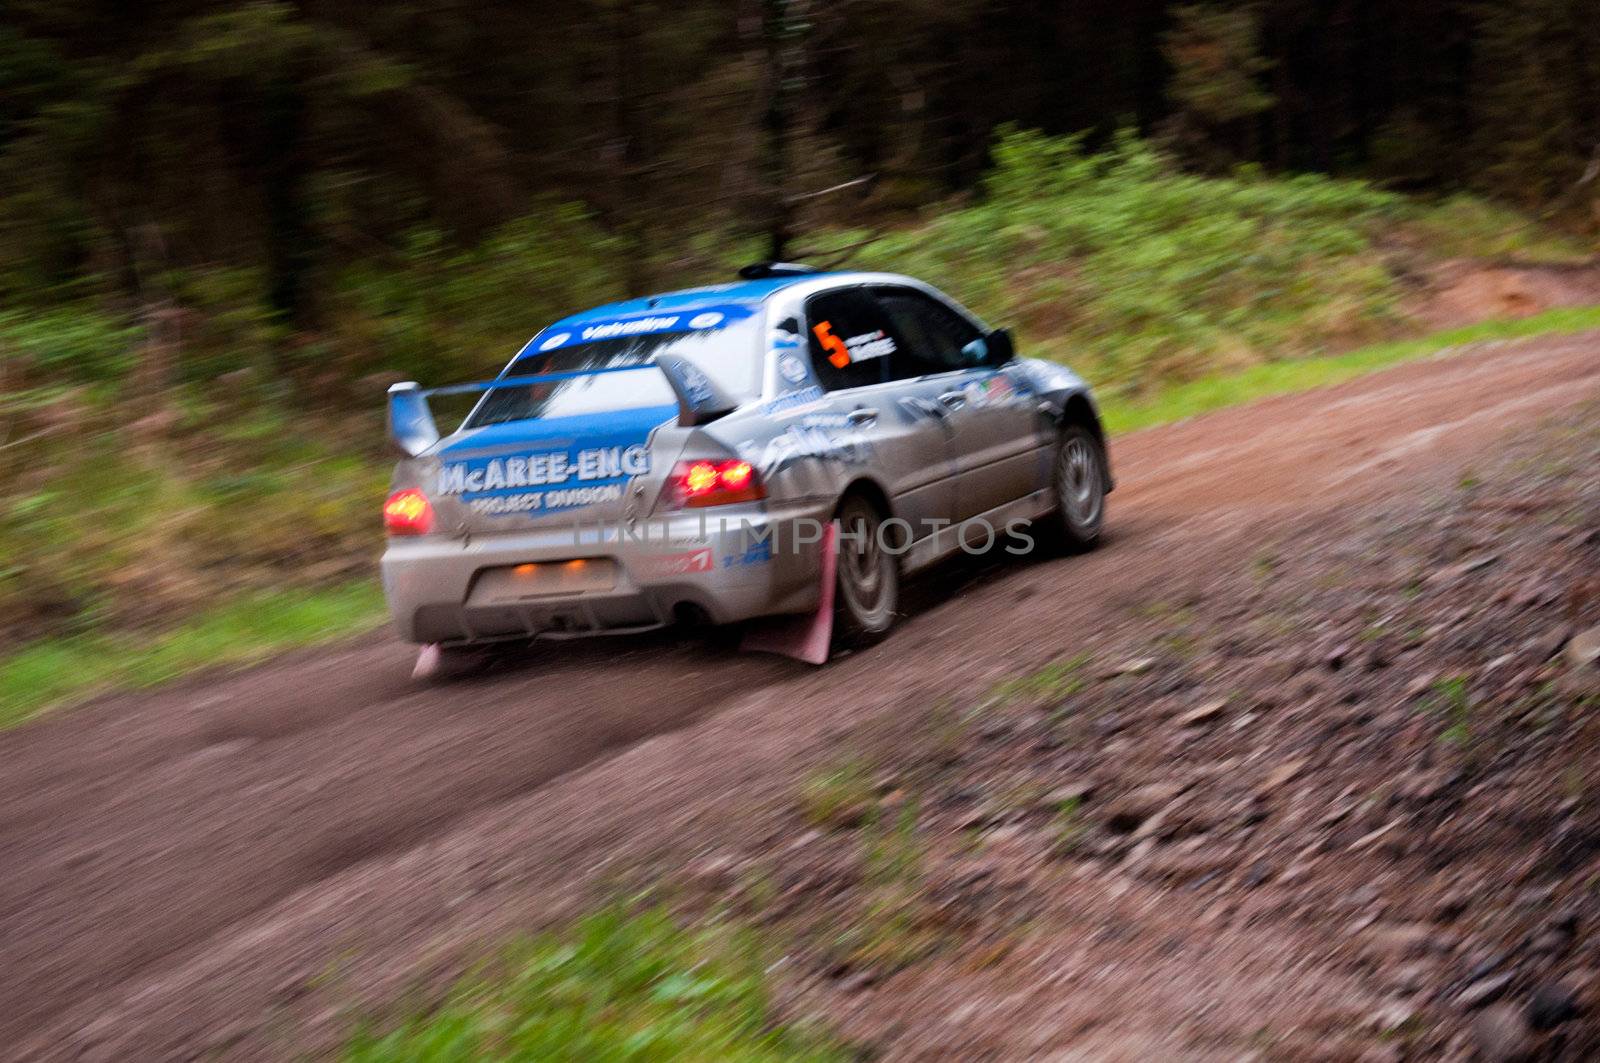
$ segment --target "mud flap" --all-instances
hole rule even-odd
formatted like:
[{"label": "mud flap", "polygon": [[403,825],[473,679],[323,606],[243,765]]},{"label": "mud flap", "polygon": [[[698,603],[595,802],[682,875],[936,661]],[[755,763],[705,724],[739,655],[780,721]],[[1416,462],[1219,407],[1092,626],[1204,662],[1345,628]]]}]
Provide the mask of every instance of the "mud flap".
[{"label": "mud flap", "polygon": [[412,674],[413,680],[424,680],[433,678],[441,672],[442,652],[440,644],[433,643],[421,646]]},{"label": "mud flap", "polygon": [[829,658],[833,623],[838,534],[838,524],[830,523],[824,531],[821,547],[821,584],[819,588],[818,607],[814,614],[790,618],[778,618],[753,625],[743,640],[740,649],[745,652],[768,652],[787,656],[815,665],[823,665]]}]

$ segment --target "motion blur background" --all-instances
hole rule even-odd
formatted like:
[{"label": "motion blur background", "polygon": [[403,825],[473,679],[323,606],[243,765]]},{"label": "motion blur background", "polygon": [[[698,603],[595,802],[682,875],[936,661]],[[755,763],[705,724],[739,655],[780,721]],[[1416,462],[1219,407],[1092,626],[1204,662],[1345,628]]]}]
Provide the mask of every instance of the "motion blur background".
[{"label": "motion blur background", "polygon": [[622,295],[727,279],[740,263],[771,257],[918,273],[1019,334],[1025,351],[1072,362],[1100,387],[1114,418],[1186,380],[1600,298],[1589,263],[1600,224],[1600,23],[1587,0],[1266,0],[1251,4],[1173,4],[1160,0],[757,0],[642,3],[613,0],[197,3],[11,0],[0,15],[0,640],[11,693],[43,698],[65,670],[91,677],[97,650],[208,614],[212,640],[151,664],[151,679],[196,660],[366,622],[379,613],[370,574],[386,467],[380,424],[383,387],[405,377],[431,384],[492,375],[522,340],[557,315]]}]

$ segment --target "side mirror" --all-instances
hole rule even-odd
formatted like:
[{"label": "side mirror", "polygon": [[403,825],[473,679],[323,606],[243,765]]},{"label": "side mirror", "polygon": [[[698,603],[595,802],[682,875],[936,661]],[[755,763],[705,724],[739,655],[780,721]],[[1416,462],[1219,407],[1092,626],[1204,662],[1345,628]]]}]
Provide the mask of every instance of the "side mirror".
[{"label": "side mirror", "polygon": [[984,338],[987,348],[987,358],[984,364],[991,366],[1002,366],[1015,358],[1015,350],[1012,336],[1008,328],[995,328]]},{"label": "side mirror", "polygon": [[407,381],[392,385],[388,390],[388,431],[391,442],[404,454],[410,457],[419,456],[436,443],[440,437],[425,394],[416,382]]}]

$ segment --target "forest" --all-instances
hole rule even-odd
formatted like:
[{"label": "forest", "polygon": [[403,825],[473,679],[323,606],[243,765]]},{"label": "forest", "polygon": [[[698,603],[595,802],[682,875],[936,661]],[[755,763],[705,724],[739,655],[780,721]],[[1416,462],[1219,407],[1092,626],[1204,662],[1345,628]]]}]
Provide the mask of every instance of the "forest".
[{"label": "forest", "polygon": [[672,4],[606,0],[156,2],[133,7],[101,0],[10,0],[0,14],[0,640],[102,639],[285,587],[338,587],[369,572],[385,473],[380,418],[385,383],[482,378],[551,317],[612,297],[724,279],[741,263],[772,257],[905,270],[947,287],[1040,353],[1089,369],[1111,397],[1133,401],[1166,383],[1264,362],[1311,357],[1425,331],[1416,297],[1433,268],[1449,260],[1588,262],[1600,224],[1600,20],[1583,0],[1273,0],[1180,4],[1157,0],[685,0]]}]

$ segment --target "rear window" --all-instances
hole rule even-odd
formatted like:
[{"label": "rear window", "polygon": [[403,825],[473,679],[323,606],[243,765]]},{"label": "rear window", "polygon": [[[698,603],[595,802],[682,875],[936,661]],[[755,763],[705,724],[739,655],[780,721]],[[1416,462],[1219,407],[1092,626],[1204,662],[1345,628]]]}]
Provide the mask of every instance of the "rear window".
[{"label": "rear window", "polygon": [[[708,328],[617,337],[578,342],[549,351],[534,350],[516,359],[502,376],[530,376],[592,369],[644,365],[666,353],[689,360],[731,395],[746,396],[758,394],[760,362],[755,318],[748,317]],[[462,427],[473,428],[515,420],[565,417],[606,411],[676,404],[676,397],[660,371],[643,371],[574,378],[490,391]]]}]

